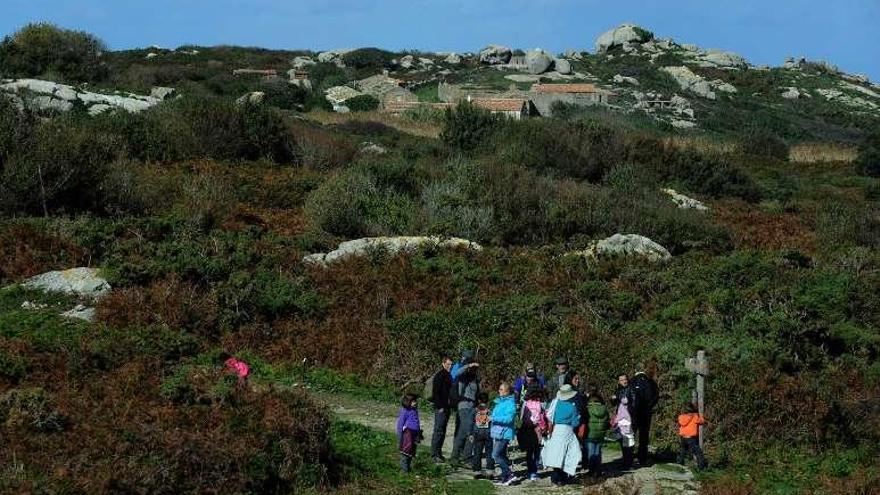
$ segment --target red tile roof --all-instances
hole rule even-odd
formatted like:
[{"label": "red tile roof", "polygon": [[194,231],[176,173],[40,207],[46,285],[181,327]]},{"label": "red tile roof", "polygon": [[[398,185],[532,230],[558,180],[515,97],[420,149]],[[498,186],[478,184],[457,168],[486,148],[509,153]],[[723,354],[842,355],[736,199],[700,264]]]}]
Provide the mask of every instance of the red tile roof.
[{"label": "red tile roof", "polygon": [[596,93],[600,91],[595,85],[591,84],[534,84],[532,87],[532,91],[540,93]]},{"label": "red tile roof", "polygon": [[512,112],[518,112],[522,110],[525,100],[519,99],[485,99],[477,98],[472,100],[472,104],[476,107],[491,111]]}]

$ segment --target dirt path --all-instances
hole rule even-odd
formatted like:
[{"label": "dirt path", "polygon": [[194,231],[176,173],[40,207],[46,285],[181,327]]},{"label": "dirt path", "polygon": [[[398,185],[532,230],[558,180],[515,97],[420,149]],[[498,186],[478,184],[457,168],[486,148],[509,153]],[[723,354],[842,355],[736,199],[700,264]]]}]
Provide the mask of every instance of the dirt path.
[{"label": "dirt path", "polygon": [[[557,488],[551,484],[548,471],[541,472],[541,479],[534,481],[522,481],[510,487],[496,487],[495,492],[502,495],[549,493],[559,494],[662,495],[696,495],[700,486],[689,469],[673,464],[656,464],[651,467],[628,471],[621,471],[618,465],[620,451],[607,448],[603,450],[603,460],[608,477],[604,482],[591,486],[573,485]],[[338,418],[382,431],[394,432],[398,407],[392,404],[353,398],[345,395],[317,394],[318,398],[324,400]],[[526,473],[523,457],[517,449],[511,448],[511,457],[515,474],[522,479]],[[446,477],[452,481],[473,481],[473,472],[468,468],[458,468]],[[449,457],[452,445],[453,421],[450,421],[444,446],[444,456]],[[429,414],[421,414],[421,421],[427,437],[433,429],[433,417]]]}]

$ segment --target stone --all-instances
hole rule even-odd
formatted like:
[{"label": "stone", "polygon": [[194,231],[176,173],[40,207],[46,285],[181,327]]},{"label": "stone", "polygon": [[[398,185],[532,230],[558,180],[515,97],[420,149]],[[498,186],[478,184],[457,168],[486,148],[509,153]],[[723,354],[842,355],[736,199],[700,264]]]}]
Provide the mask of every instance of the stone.
[{"label": "stone", "polygon": [[435,65],[433,60],[428,58],[420,57],[418,60],[421,65],[427,67],[427,66],[431,66]]},{"label": "stone", "polygon": [[670,196],[673,202],[681,209],[694,209],[700,211],[707,211],[708,207],[700,201],[681,194],[673,189],[665,188],[660,191]]},{"label": "stone", "polygon": [[20,305],[21,309],[32,310],[37,310],[46,309],[48,306],[44,303],[37,303],[30,301],[25,301]]},{"label": "stone", "polygon": [[362,257],[378,251],[383,251],[393,255],[421,250],[441,248],[446,249],[464,249],[478,251],[483,249],[480,245],[469,240],[458,238],[442,238],[434,236],[429,237],[419,236],[401,236],[397,237],[382,237],[364,238],[343,242],[334,250],[328,253],[317,253],[305,256],[302,261],[307,264],[313,264],[324,265],[351,257]]},{"label": "stone", "polygon": [[583,56],[580,50],[578,50],[573,48],[569,48],[565,50],[564,54],[565,58],[576,60],[582,60]]},{"label": "stone", "polygon": [[68,318],[84,320],[85,321],[90,322],[94,320],[96,311],[95,312],[95,308],[89,307],[82,304],[77,304],[75,307],[65,312],[61,313],[61,316]]},{"label": "stone", "polygon": [[101,114],[114,108],[110,105],[104,104],[94,104],[88,108],[89,115],[93,116]]},{"label": "stone", "polygon": [[145,59],[147,59],[148,60],[153,58],[158,57],[158,54],[154,52],[150,52],[146,54]]},{"label": "stone", "polygon": [[168,87],[153,87],[151,90],[151,97],[156,98],[160,100],[166,100],[175,93],[175,89]]},{"label": "stone", "polygon": [[528,51],[526,54],[526,69],[528,73],[535,75],[543,73],[549,69],[553,62],[553,57],[547,51],[540,49],[534,49]]},{"label": "stone", "polygon": [[387,153],[387,150],[382,146],[372,142],[361,142],[360,152],[366,154],[383,155]]},{"label": "stone", "polygon": [[669,66],[661,68],[661,70],[671,75],[683,90],[688,90],[702,97],[713,100],[716,99],[716,91],[731,93],[737,92],[737,90],[733,85],[720,80],[708,81],[701,76],[695,73],[689,68],[685,66]]},{"label": "stone", "polygon": [[445,57],[443,61],[448,64],[455,65],[459,64],[463,61],[462,60],[461,56],[456,53],[451,53]]},{"label": "stone", "polygon": [[291,62],[294,69],[301,69],[317,64],[311,57],[305,56],[296,56]]},{"label": "stone", "polygon": [[123,109],[130,112],[138,112],[159,104],[162,100],[153,96],[144,96],[132,94],[108,94],[80,91],[71,86],[35,79],[19,79],[15,80],[0,80],[0,93],[16,94],[20,92],[30,93],[34,96],[25,100],[35,109],[59,112],[70,111],[76,103],[81,103],[92,116],[101,113],[111,107]]},{"label": "stone", "polygon": [[336,52],[330,51],[326,51],[318,54],[317,58],[318,62],[323,63],[329,63],[333,61],[337,56]]},{"label": "stone", "polygon": [[347,100],[364,94],[348,86],[336,86],[325,90],[325,97],[330,103],[335,105],[340,104]]},{"label": "stone", "polygon": [[561,58],[554,60],[554,67],[555,71],[561,74],[566,75],[570,74],[572,70],[570,62],[568,60]]},{"label": "stone", "polygon": [[399,64],[402,68],[406,69],[410,69],[413,67],[415,60],[413,56],[411,55],[406,55],[400,59]]},{"label": "stone", "polygon": [[787,87],[785,91],[780,95],[785,99],[795,100],[800,98],[801,94],[798,89],[799,88],[793,87]]},{"label": "stone", "polygon": [[512,56],[512,52],[510,48],[502,45],[490,44],[479,51],[479,62],[492,65],[505,64],[509,62]]},{"label": "stone", "polygon": [[670,259],[671,255],[667,249],[648,238],[637,234],[615,234],[608,238],[593,242],[587,249],[580,251],[574,251],[566,254],[566,256],[576,256],[592,259],[621,256],[642,258],[647,260],[656,262]]},{"label": "stone", "polygon": [[614,47],[622,46],[626,43],[634,43],[638,44],[649,41],[653,37],[648,31],[633,24],[623,24],[602,34],[595,40],[595,48],[597,53],[603,53]]},{"label": "stone", "polygon": [[30,278],[21,283],[22,287],[32,290],[39,290],[45,292],[68,294],[83,298],[97,299],[110,292],[111,287],[107,280],[101,277],[101,273],[98,269],[86,267],[78,267],[60,271],[51,271]]},{"label": "stone", "polygon": [[265,98],[265,93],[260,91],[253,91],[255,92],[250,92],[238,98],[235,103],[238,105],[243,105],[247,104],[256,105],[260,105],[264,102]]},{"label": "stone", "polygon": [[695,128],[697,124],[693,121],[678,119],[673,119],[669,122],[674,128],[681,129],[690,129]]},{"label": "stone", "polygon": [[639,82],[636,78],[624,76],[618,74],[613,77],[613,83],[623,84],[624,83],[636,86],[638,86]]},{"label": "stone", "polygon": [[733,52],[716,49],[709,49],[699,58],[717,67],[726,68],[744,68],[748,66],[748,64],[744,57]]}]

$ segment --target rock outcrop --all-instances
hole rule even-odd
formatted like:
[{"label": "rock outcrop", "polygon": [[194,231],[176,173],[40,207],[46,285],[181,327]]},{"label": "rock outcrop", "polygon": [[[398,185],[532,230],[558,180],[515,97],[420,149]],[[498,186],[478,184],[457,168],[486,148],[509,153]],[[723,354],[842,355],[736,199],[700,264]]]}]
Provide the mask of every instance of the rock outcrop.
[{"label": "rock outcrop", "polygon": [[512,52],[510,48],[502,45],[491,44],[479,51],[479,59],[480,63],[494,65],[501,64],[505,64],[509,62],[512,56]]},{"label": "rock outcrop", "polygon": [[683,90],[688,90],[702,97],[713,100],[717,98],[716,91],[731,93],[737,92],[737,89],[732,85],[720,80],[708,81],[701,76],[695,73],[689,68],[685,66],[668,66],[660,69],[672,76]]},{"label": "rock outcrop", "polygon": [[673,189],[665,188],[660,191],[670,196],[673,202],[681,209],[693,209],[701,211],[707,211],[708,207],[698,200],[689,197],[679,193]]},{"label": "rock outcrop", "polygon": [[236,104],[241,105],[249,104],[254,105],[260,105],[264,102],[265,98],[265,93],[260,91],[253,91],[255,92],[250,92],[236,99]]},{"label": "rock outcrop", "polygon": [[618,74],[613,77],[613,82],[618,84],[622,84],[624,83],[636,86],[639,86],[639,81],[635,78],[625,76]]},{"label": "rock outcrop", "polygon": [[20,285],[27,289],[55,293],[61,293],[87,299],[97,299],[110,292],[111,287],[107,280],[101,277],[99,269],[84,267],[78,267],[60,271],[51,271],[27,279]]},{"label": "rock outcrop", "polygon": [[547,71],[553,63],[553,58],[551,54],[541,49],[536,48],[528,51],[525,58],[527,72],[534,75],[541,74]]},{"label": "rock outcrop", "polygon": [[315,65],[316,63],[311,57],[305,56],[297,56],[291,61],[291,65],[292,65],[294,69],[303,69],[312,65]]},{"label": "rock outcrop", "polygon": [[698,59],[704,63],[702,65],[709,67],[730,68],[745,68],[749,65],[745,58],[740,55],[733,52],[716,49],[709,49],[699,55]]},{"label": "rock outcrop", "polygon": [[648,31],[634,24],[623,24],[619,26],[603,33],[598,37],[595,43],[595,48],[597,53],[605,53],[610,49],[616,47],[622,47],[627,44],[648,42],[654,36]]},{"label": "rock outcrop", "polygon": [[462,60],[461,56],[456,53],[450,53],[450,54],[446,56],[442,61],[448,64],[455,65],[459,64],[463,61]]},{"label": "rock outcrop", "polygon": [[455,248],[480,251],[482,247],[478,244],[465,239],[415,236],[400,236],[398,237],[385,237],[363,238],[344,242],[339,245],[337,249],[327,253],[317,253],[305,256],[303,262],[309,264],[318,264],[323,265],[350,257],[366,256],[373,252],[382,251],[392,254],[396,254],[434,248],[455,249]]},{"label": "rock outcrop", "polygon": [[566,75],[571,74],[572,70],[570,62],[568,60],[561,58],[557,58],[559,59],[555,59],[553,64],[555,71],[562,75]]},{"label": "rock outcrop", "polygon": [[636,257],[656,262],[670,259],[671,255],[666,248],[646,237],[635,234],[616,234],[611,237],[594,242],[586,250],[569,252],[565,256],[578,256],[592,259],[623,256],[628,257]]},{"label": "rock outcrop", "polygon": [[[72,109],[75,104],[81,104],[93,115],[112,109],[121,109],[133,113],[145,110],[163,101],[164,97],[135,95],[130,93],[120,94],[106,94],[82,91],[72,86],[36,79],[20,79],[16,80],[0,80],[0,94],[5,93],[22,105],[31,105],[34,109],[44,111],[66,112]],[[167,91],[172,88],[160,88]]]}]

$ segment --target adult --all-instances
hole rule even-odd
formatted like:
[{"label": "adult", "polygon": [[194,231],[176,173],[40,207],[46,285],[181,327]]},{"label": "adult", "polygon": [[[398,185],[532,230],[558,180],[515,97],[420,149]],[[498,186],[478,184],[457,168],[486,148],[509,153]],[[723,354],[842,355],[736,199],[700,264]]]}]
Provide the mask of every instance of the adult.
[{"label": "adult", "polygon": [[452,385],[451,370],[453,363],[452,359],[448,356],[444,356],[441,369],[436,372],[432,381],[432,397],[431,401],[434,407],[434,424],[431,445],[432,453],[432,457],[435,463],[440,463],[446,460],[442,454],[442,448],[445,438],[451,411],[455,404],[452,403],[451,396]]},{"label": "adult", "polygon": [[542,461],[545,467],[553,468],[551,475],[551,482],[557,486],[565,484],[575,475],[582,458],[581,444],[578,440],[574,430],[580,425],[580,416],[573,401],[577,391],[569,384],[562,384],[548,410],[548,420],[553,426],[552,434],[546,442],[542,451]]},{"label": "adult", "polygon": [[[480,366],[475,361],[475,352],[472,350],[463,350],[460,360],[454,363],[450,371],[453,386],[451,394],[452,409],[456,411],[458,402],[457,395],[457,387],[456,385],[459,375],[471,368]],[[453,438],[457,437],[460,427],[460,422],[456,413],[456,415]]]},{"label": "adult", "polygon": [[582,460],[586,469],[587,465],[587,439],[589,415],[588,408],[588,396],[584,392],[582,388],[582,381],[580,373],[574,372],[571,379],[571,384],[576,393],[575,397],[572,400],[576,407],[580,418],[580,423],[576,429],[576,435],[581,443],[582,451]]},{"label": "adult", "polygon": [[[636,429],[637,429],[638,439],[637,457],[640,465],[646,465],[648,461],[648,449],[650,438],[650,430],[653,412],[659,398],[659,391],[656,381],[644,371],[637,371],[633,377],[631,384],[635,402],[633,409]],[[644,366],[640,364],[637,369],[644,370]]]},{"label": "adult", "polygon": [[547,383],[547,389],[549,397],[554,397],[564,384],[571,384],[571,379],[574,374],[570,368],[569,363],[566,357],[560,356],[555,360],[556,372],[555,376]]},{"label": "adult", "polygon": [[514,383],[513,390],[516,403],[521,404],[525,396],[525,392],[530,389],[544,390],[546,384],[544,376],[536,371],[535,367],[531,363],[527,363],[524,374],[516,379]]},{"label": "adult", "polygon": [[475,407],[477,398],[480,392],[480,382],[478,374],[478,363],[470,361],[473,354],[469,353],[464,356],[458,373],[451,372],[454,381],[453,385],[457,402],[457,429],[454,439],[453,448],[450,461],[454,465],[460,465],[463,459],[468,460],[472,454],[472,435],[475,422],[476,411]]},{"label": "adult", "polygon": [[627,374],[623,373],[618,375],[618,382],[617,389],[611,400],[617,404],[615,420],[615,426],[620,429],[621,437],[622,459],[622,466],[624,470],[630,469],[633,464],[633,450],[634,438],[625,434],[629,433],[631,435],[634,429],[635,415],[634,411],[635,401],[635,396]]}]

